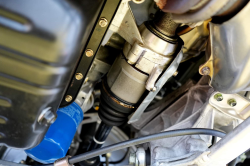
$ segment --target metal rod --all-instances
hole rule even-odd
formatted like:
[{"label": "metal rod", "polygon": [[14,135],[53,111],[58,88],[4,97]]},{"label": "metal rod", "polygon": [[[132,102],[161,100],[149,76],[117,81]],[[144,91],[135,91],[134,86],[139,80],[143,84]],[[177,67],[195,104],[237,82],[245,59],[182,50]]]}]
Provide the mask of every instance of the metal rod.
[{"label": "metal rod", "polygon": [[250,118],[248,118],[239,125],[232,131],[225,136],[220,141],[210,148],[208,156],[207,164],[206,165],[210,166],[225,165],[243,153],[250,148],[249,139],[250,141]]}]

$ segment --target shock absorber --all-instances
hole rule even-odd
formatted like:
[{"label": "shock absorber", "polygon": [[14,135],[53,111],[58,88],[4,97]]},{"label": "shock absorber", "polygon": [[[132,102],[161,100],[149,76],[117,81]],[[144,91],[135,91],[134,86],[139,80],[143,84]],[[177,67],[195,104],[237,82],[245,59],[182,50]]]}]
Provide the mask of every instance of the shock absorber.
[{"label": "shock absorber", "polygon": [[98,112],[99,116],[102,121],[88,149],[89,150],[100,148],[106,139],[113,126],[119,126],[127,122],[128,117],[138,106],[142,101],[142,96],[149,91],[154,91],[155,89],[154,85],[161,74],[173,60],[178,43],[178,38],[175,33],[176,28],[180,25],[171,20],[171,15],[167,13],[159,12],[156,15],[154,20],[146,22],[139,27],[140,33],[144,43],[135,42],[133,45],[126,43],[121,54],[116,59],[106,77],[102,81],[100,104],[100,108]]}]

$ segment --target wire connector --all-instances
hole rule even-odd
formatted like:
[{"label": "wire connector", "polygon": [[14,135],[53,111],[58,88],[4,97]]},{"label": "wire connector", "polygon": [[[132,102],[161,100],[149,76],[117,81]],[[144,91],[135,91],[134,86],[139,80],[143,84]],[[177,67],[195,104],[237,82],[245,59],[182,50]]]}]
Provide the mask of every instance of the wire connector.
[{"label": "wire connector", "polygon": [[64,157],[59,159],[54,162],[54,166],[73,166],[73,164],[69,164],[69,163],[68,159],[72,156],[66,156]]}]

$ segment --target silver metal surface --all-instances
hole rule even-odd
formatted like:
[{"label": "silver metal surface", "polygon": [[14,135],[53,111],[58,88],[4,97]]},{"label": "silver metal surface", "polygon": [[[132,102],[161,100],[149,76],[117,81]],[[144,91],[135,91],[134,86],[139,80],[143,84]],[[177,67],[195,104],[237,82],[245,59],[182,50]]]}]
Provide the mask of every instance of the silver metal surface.
[{"label": "silver metal surface", "polygon": [[113,33],[117,33],[121,36],[128,42],[132,45],[135,41],[143,42],[142,41],[142,39],[138,29],[132,12],[128,3],[129,0],[123,0],[121,3],[111,24],[107,34],[105,37],[103,42],[102,45],[105,45]]},{"label": "silver metal surface", "polygon": [[130,153],[129,160],[129,164],[135,166],[146,166],[146,153],[143,147],[139,147],[135,153]]},{"label": "silver metal surface", "polygon": [[211,86],[217,91],[225,93],[236,93],[242,91],[246,91],[250,89],[250,74],[249,70],[250,62],[250,39],[250,33],[249,29],[250,25],[250,3],[248,3],[239,13],[228,21],[221,24],[214,24],[210,23],[210,28],[211,52],[211,56],[213,56],[213,65],[214,69],[213,75],[211,79]]},{"label": "silver metal surface", "polygon": [[181,62],[183,55],[182,51],[181,52],[181,48],[173,61],[163,74],[156,83],[155,85],[156,89],[155,91],[150,91],[149,93],[142,102],[130,118],[128,122],[128,124],[134,123],[134,122],[138,121],[146,108],[154,98],[162,87],[170,77],[174,74],[178,67],[180,62]]},{"label": "silver metal surface", "polygon": [[210,18],[218,13],[222,10],[222,8],[226,6],[230,0],[211,0],[206,3],[200,8],[197,10],[191,12],[187,12],[183,14],[177,15],[179,14],[173,14],[172,17],[175,22],[184,23],[193,23],[206,20]]},{"label": "silver metal surface", "polygon": [[82,86],[80,91],[79,92],[75,101],[81,108],[84,114],[86,112],[93,106],[94,102],[94,97],[92,93],[93,91],[93,86],[92,84],[87,82],[88,83],[83,84],[83,86]]},{"label": "silver metal surface", "polygon": [[250,118],[249,118],[244,121],[231,132],[229,133],[217,143],[208,150],[210,153],[207,155],[206,166],[222,166],[227,164],[231,161],[250,148],[249,142],[250,136]]},{"label": "silver metal surface", "polygon": [[[220,111],[230,116],[238,119],[243,120],[247,119],[250,115],[250,100],[241,96],[237,94],[225,94],[220,92],[216,92],[212,94],[209,100],[209,103],[214,107]],[[229,103],[230,99],[231,100],[233,99],[238,103],[234,106],[231,106]],[[223,95],[223,99],[218,101],[216,97],[215,96],[219,94]]]},{"label": "silver metal surface", "polygon": [[38,121],[40,124],[49,125],[53,123],[54,123],[54,122],[56,119],[56,115],[52,112],[51,107],[47,107],[49,108],[44,109],[41,113],[38,118]]},{"label": "silver metal surface", "polygon": [[[145,47],[151,50],[156,53],[168,57],[166,56],[170,56],[174,54],[176,50],[177,46],[176,41],[178,39],[174,38],[168,38],[169,40],[173,42],[173,43],[166,42],[166,41],[162,39],[155,35],[150,31],[148,29],[143,23],[139,28],[139,30],[143,39],[143,42],[142,42],[144,46]],[[174,43],[176,44],[173,44]]]},{"label": "silver metal surface", "polygon": [[69,164],[68,160],[70,156],[66,156],[64,157],[59,159],[54,162],[54,166],[73,166],[73,164]]},{"label": "silver metal surface", "polygon": [[[156,65],[163,69],[171,62],[173,58],[171,55],[172,55],[174,50],[172,50],[171,54],[162,55],[154,52],[147,48],[149,46],[144,45],[141,43],[135,42],[132,47],[128,44],[127,43],[125,44],[123,52],[125,56],[128,60],[128,63],[133,64],[135,64],[135,67],[146,73],[150,74]],[[166,42],[164,42],[168,45],[173,45]],[[161,40],[160,37],[159,40]]]},{"label": "silver metal surface", "polygon": [[107,76],[107,83],[111,91],[117,96],[121,99],[131,103],[137,103],[145,91],[145,84],[148,78],[148,76],[139,71],[127,63],[123,56],[121,54],[115,61],[110,70]]}]

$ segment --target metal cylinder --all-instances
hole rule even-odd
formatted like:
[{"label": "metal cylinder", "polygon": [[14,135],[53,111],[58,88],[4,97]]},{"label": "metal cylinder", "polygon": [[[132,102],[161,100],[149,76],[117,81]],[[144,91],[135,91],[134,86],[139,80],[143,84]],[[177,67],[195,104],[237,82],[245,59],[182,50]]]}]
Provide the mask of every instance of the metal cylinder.
[{"label": "metal cylinder", "polygon": [[141,72],[136,69],[126,62],[125,58],[121,55],[116,59],[107,76],[107,83],[111,91],[118,97],[123,100],[133,104],[136,104],[139,100],[145,91],[145,84],[148,78],[148,75]]}]

